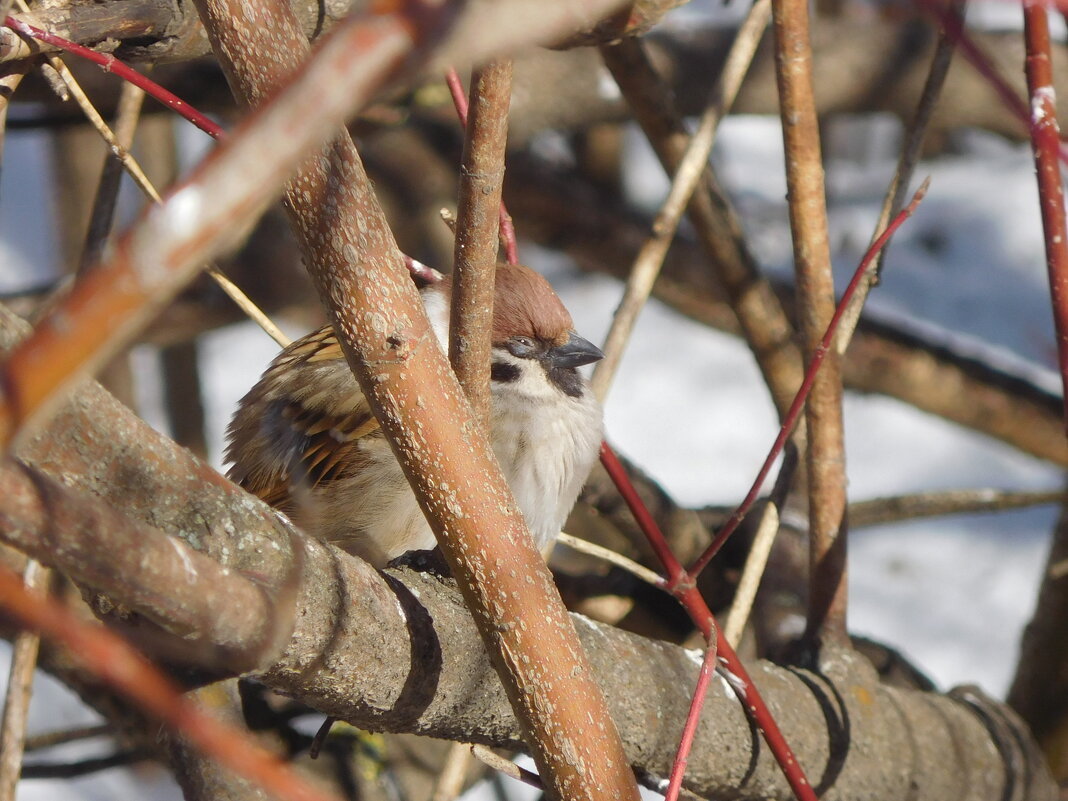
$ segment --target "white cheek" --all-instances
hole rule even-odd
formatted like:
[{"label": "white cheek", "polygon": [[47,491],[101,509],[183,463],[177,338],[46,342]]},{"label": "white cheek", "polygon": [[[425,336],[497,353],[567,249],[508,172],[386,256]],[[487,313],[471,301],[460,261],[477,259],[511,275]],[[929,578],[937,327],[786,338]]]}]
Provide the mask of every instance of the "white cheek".
[{"label": "white cheek", "polygon": [[450,311],[445,295],[441,291],[423,290],[422,297],[424,308],[443,352],[448,353],[448,342]]}]

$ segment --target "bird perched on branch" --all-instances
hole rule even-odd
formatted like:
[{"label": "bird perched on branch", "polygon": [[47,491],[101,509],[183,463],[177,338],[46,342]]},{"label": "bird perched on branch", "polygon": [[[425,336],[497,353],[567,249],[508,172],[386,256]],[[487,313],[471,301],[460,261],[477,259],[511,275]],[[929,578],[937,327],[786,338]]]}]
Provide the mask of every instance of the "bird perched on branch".
[{"label": "bird perched on branch", "polygon": [[[433,548],[436,542],[401,469],[348,366],[332,328],[327,326],[292,343],[277,356],[257,383],[241,401],[228,430],[227,459],[233,463],[228,477],[286,514],[305,531],[380,566],[408,551]],[[604,356],[598,348],[572,331],[572,318],[544,277],[522,265],[500,265],[496,271],[492,339],[490,438],[493,450],[538,547],[544,549],[558,534],[597,455],[602,436],[602,412],[585,379],[576,369]],[[425,309],[441,346],[447,350],[451,282],[444,281],[421,290]]]}]

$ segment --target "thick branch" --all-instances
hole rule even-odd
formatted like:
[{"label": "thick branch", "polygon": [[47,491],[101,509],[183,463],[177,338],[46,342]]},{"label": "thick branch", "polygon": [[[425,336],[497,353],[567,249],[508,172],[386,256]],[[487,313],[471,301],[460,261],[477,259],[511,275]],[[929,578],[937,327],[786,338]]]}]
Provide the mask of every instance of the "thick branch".
[{"label": "thick branch", "polygon": [[[405,731],[502,746],[522,746],[522,734],[465,607],[451,586],[432,576],[399,569],[380,574],[363,562],[309,540],[300,565],[293,637],[279,659],[260,676],[266,683],[325,712],[374,730]],[[916,788],[913,799],[1052,798],[1053,787],[1018,723],[1001,707],[971,691],[948,697],[879,687],[872,670],[856,656],[843,653],[825,663],[826,676],[759,663],[750,670],[824,798],[897,798]],[[667,774],[701,655],[576,618],[597,681],[607,689],[613,718],[625,738],[628,759],[640,771],[655,777]],[[688,772],[687,785],[695,793],[743,798],[789,798],[789,789],[722,679],[710,695]],[[234,574],[213,577],[198,571],[187,575],[194,599],[201,590],[203,614],[218,610],[218,598],[246,580]],[[155,570],[182,570],[182,557],[172,548],[156,547],[152,540],[170,541],[160,532],[145,531]],[[219,544],[253,543],[275,532],[251,530],[219,537]],[[77,560],[62,550],[53,555],[57,567],[77,568]],[[21,536],[48,536],[48,531],[32,530]]]},{"label": "thick branch", "polygon": [[[593,681],[579,643],[552,580],[447,360],[436,346],[435,337],[352,141],[344,133],[319,155],[302,166],[287,186],[286,199],[313,280],[328,310],[351,369],[383,430],[455,575],[505,687],[550,797],[558,799],[638,799],[638,791],[599,688]],[[199,11],[236,94],[246,103],[257,104],[280,88],[310,49],[293,19],[277,0],[196,0]],[[500,35],[488,18],[468,34]],[[593,5],[566,6],[567,14],[594,14]]]},{"label": "thick branch", "polygon": [[[267,682],[313,705],[364,726],[499,744],[518,744],[520,736],[469,616],[455,592],[432,577],[404,571],[379,574],[357,560],[312,541],[294,549],[302,536],[283,532],[274,513],[136,419],[99,388],[87,384],[23,456],[67,483],[65,490],[96,494],[152,528],[142,527],[143,545],[158,569],[191,578],[190,600],[205,599],[195,621],[220,612],[213,600],[246,582],[236,573],[187,572],[182,557],[162,532],[179,536],[223,562],[276,587],[293,587],[291,616],[279,600],[276,614],[298,622],[284,654],[265,675]],[[806,672],[785,670],[761,663],[752,671],[811,775],[833,786],[826,797],[901,798],[912,781],[924,798],[1048,798],[1052,786],[1027,749],[1014,751],[1016,739],[993,737],[969,704],[935,695],[895,691],[874,685],[866,669],[832,673],[834,686]],[[578,628],[636,769],[656,776],[667,773],[700,655],[581,620]],[[709,700],[688,775],[694,792],[743,798],[787,796],[781,775],[722,683]],[[122,549],[118,543],[84,553],[52,549],[48,561],[61,569],[76,569],[85,559],[104,569]],[[844,766],[827,763],[828,742],[850,743]],[[0,310],[0,344],[9,344],[18,323]],[[1011,781],[1019,782],[1002,795],[1009,757],[1015,760]],[[983,714],[995,722],[1004,713],[984,703]],[[248,629],[254,648],[262,638],[256,626]],[[844,700],[848,716],[831,711]],[[947,771],[946,758],[957,760]]]}]

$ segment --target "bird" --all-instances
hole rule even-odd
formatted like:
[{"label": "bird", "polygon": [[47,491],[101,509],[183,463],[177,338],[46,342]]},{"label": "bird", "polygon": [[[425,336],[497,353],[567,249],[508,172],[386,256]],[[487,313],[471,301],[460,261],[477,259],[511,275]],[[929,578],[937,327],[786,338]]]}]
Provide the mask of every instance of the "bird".
[{"label": "bird", "polygon": [[[328,325],[291,343],[272,361],[254,387],[240,400],[227,431],[228,477],[284,514],[305,532],[382,568],[409,551],[434,549],[437,542],[381,429],[348,366],[333,328]],[[603,411],[580,368],[604,357],[599,348],[574,332],[571,315],[545,278],[526,265],[498,264],[494,285],[489,436],[493,451],[538,549],[547,553],[567,517],[598,454],[603,435]],[[423,304],[440,347],[447,352],[451,282],[446,280],[421,289]]]}]

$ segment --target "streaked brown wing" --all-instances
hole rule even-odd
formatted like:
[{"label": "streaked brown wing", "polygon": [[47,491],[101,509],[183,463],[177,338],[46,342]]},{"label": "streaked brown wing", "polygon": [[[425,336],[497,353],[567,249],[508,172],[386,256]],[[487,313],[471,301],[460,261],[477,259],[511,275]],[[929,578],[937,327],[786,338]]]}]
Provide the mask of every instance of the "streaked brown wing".
[{"label": "streaked brown wing", "polygon": [[338,478],[360,466],[360,440],[383,435],[347,365],[332,329],[326,327],[292,343],[275,359],[258,382],[243,399],[228,431],[229,443],[227,458],[234,463],[229,477],[274,507],[292,514],[294,488],[307,490]]}]

